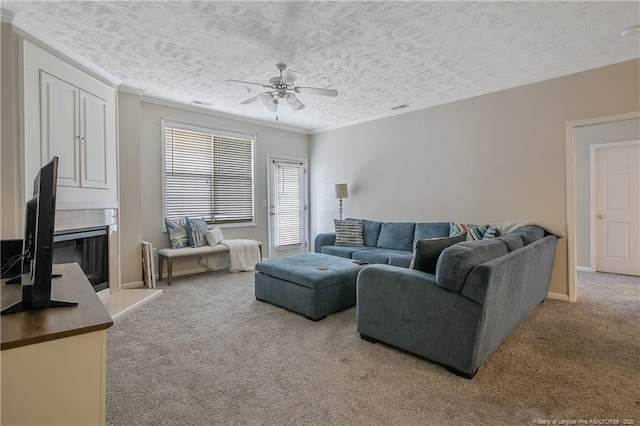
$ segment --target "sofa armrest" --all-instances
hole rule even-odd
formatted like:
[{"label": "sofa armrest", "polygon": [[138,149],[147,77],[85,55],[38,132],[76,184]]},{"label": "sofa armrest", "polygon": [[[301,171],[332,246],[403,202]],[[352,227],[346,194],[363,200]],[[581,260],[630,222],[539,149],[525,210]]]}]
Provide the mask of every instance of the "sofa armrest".
[{"label": "sofa armrest", "polygon": [[357,281],[357,329],[360,334],[447,365],[469,374],[474,372],[477,366],[472,364],[478,325],[482,317],[482,306],[458,293],[442,288],[436,284],[436,279],[434,275],[421,271],[384,265],[370,265],[360,271]]},{"label": "sofa armrest", "polygon": [[314,253],[321,253],[321,247],[329,245],[334,245],[335,241],[335,233],[321,233],[316,236],[314,243]]}]

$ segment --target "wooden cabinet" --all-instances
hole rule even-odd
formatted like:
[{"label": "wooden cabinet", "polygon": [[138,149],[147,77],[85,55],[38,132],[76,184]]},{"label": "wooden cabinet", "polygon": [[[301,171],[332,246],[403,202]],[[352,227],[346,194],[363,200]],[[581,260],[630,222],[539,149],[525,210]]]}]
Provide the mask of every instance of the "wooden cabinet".
[{"label": "wooden cabinet", "polygon": [[45,159],[59,156],[58,182],[61,186],[108,189],[110,184],[107,171],[110,166],[107,154],[108,133],[107,124],[107,101],[75,86],[44,71],[40,70],[41,116],[41,147]]},{"label": "wooden cabinet", "polygon": [[[3,316],[0,325],[0,365],[2,425],[105,425],[107,329],[114,323],[78,264],[54,265],[54,272],[63,274],[52,282],[52,297],[56,299],[78,301],[78,306],[21,312]],[[2,308],[18,301],[21,295],[20,286],[2,284],[0,285]]]}]

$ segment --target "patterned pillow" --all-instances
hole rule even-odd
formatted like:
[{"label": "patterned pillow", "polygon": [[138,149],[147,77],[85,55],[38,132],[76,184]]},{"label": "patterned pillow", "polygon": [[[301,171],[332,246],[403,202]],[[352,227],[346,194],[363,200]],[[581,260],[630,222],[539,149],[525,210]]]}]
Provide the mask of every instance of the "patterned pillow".
[{"label": "patterned pillow", "polygon": [[493,226],[489,226],[486,231],[482,239],[484,240],[491,239],[497,237],[499,237],[501,234],[498,228]]},{"label": "patterned pillow", "polygon": [[480,225],[476,226],[472,225],[467,225],[462,223],[450,222],[450,237],[457,236],[467,233],[467,241],[482,240],[485,234],[489,227],[489,225]]},{"label": "patterned pillow", "polygon": [[355,220],[354,219],[346,220],[334,220],[336,238],[334,245],[337,246],[358,246],[356,247],[364,246],[363,235],[363,220],[359,219]]},{"label": "patterned pillow", "polygon": [[188,236],[186,226],[182,223],[177,222],[171,219],[165,218],[165,224],[169,240],[170,247],[173,249],[187,247],[189,244]]},{"label": "patterned pillow", "polygon": [[452,237],[464,234],[465,233],[469,232],[470,228],[466,225],[462,223],[450,222],[450,228],[449,237]]},{"label": "patterned pillow", "polygon": [[478,240],[482,240],[485,234],[488,229],[488,225],[478,225],[480,226],[475,226],[470,228],[469,232],[467,235],[467,240],[469,241]]},{"label": "patterned pillow", "polygon": [[200,218],[187,218],[187,229],[189,242],[189,246],[194,247],[198,247],[202,246],[207,245],[206,235],[207,227],[206,219],[204,217]]}]

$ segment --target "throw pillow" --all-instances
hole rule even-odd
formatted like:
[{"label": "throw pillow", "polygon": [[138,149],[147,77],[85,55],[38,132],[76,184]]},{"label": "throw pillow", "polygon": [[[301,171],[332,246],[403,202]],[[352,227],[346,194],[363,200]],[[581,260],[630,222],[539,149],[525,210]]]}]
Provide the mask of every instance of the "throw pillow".
[{"label": "throw pillow", "polygon": [[443,250],[452,245],[465,241],[467,237],[464,233],[457,236],[429,239],[424,239],[416,241],[416,248],[410,269],[415,269],[435,275],[438,259]]},{"label": "throw pillow", "polygon": [[206,236],[207,226],[206,220],[204,217],[200,218],[191,218],[187,217],[187,228],[189,243],[190,247],[198,247],[203,246],[207,244]]},{"label": "throw pillow", "polygon": [[205,234],[207,242],[210,246],[214,246],[218,244],[224,239],[223,234],[220,228],[218,227],[214,227],[213,229],[207,230]]},{"label": "throw pillow", "polygon": [[470,241],[478,240],[482,240],[489,226],[485,225],[478,225],[480,226],[476,226],[470,227],[469,231],[467,235],[467,240]]},{"label": "throw pillow", "polygon": [[183,224],[168,218],[165,218],[165,224],[168,236],[170,247],[174,249],[186,247],[189,245],[187,230]]},{"label": "throw pillow", "polygon": [[486,231],[482,239],[484,240],[489,239],[496,238],[494,237],[499,237],[501,234],[498,228],[493,226],[489,226]]},{"label": "throw pillow", "polygon": [[359,219],[355,220],[334,220],[335,231],[336,237],[334,246],[350,246],[359,247],[364,246],[363,237],[363,220]]},{"label": "throw pillow", "polygon": [[454,222],[449,222],[450,228],[449,237],[453,237],[456,236],[461,235],[468,232],[470,228],[466,224]]}]

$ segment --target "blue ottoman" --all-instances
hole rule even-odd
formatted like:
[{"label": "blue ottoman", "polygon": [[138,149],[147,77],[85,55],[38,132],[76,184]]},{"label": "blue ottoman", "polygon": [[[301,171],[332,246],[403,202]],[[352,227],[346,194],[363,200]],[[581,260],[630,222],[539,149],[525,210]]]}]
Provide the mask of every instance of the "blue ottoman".
[{"label": "blue ottoman", "polygon": [[322,319],[328,315],[356,305],[356,278],[363,266],[355,264],[352,260],[335,256],[318,253],[308,253],[259,262],[256,266],[255,283],[255,296],[258,300],[268,302],[295,312],[315,321]]}]

